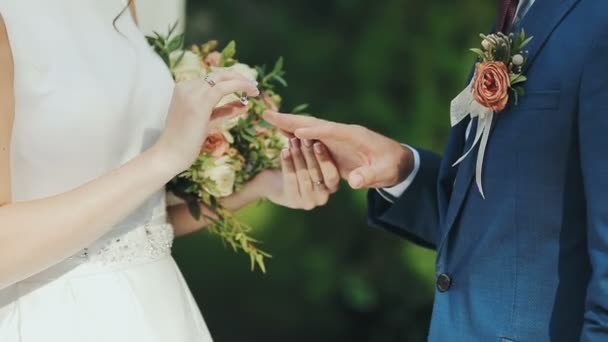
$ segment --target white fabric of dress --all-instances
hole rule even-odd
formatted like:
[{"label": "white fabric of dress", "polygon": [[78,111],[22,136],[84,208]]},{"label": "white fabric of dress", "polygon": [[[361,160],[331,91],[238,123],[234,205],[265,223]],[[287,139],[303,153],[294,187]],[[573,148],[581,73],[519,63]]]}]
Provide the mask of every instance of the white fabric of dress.
[{"label": "white fabric of dress", "polygon": [[[0,11],[7,28],[15,65],[15,97],[16,103],[11,150],[11,175],[13,202],[34,200],[66,192],[108,173],[134,158],[154,143],[161,132],[170,102],[174,84],[166,67],[150,48],[128,11],[119,17],[114,28],[113,21],[126,6],[127,0],[0,0]],[[108,234],[76,255],[36,275],[0,291],[0,342],[171,342],[212,341],[205,322],[180,272],[171,256],[173,229],[167,222],[164,194],[162,189],[115,227],[109,227]],[[73,210],[79,210],[77,202]]]}]

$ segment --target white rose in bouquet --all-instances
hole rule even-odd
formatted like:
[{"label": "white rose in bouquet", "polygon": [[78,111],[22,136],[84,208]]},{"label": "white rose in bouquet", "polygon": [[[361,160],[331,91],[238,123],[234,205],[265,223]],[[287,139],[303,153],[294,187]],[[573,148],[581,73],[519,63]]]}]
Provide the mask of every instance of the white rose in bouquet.
[{"label": "white rose in bouquet", "polygon": [[[188,51],[176,50],[178,51],[173,51],[170,55],[170,60],[173,67],[171,68],[175,78],[176,82],[194,80],[200,78],[204,74],[204,70],[201,64],[200,57],[192,52]],[[182,55],[183,53],[183,57],[179,60]]]},{"label": "white rose in bouquet", "polygon": [[234,190],[236,176],[236,172],[232,164],[232,160],[230,156],[225,156],[215,160],[215,166],[203,171],[203,176],[213,182],[212,186],[205,187],[205,190],[212,195],[220,198],[230,196]]}]

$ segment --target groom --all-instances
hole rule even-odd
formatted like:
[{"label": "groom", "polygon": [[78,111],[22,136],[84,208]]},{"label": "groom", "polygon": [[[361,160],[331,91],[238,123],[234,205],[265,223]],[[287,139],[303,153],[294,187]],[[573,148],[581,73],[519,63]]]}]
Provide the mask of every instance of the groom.
[{"label": "groom", "polygon": [[[498,0],[497,31],[522,31],[533,37],[523,71],[528,79],[524,84],[525,93],[516,104],[511,100],[505,109],[494,116],[483,160],[482,181],[485,199],[476,183],[478,145],[473,142],[479,119],[465,119],[451,129],[443,156],[405,146],[363,127],[336,123],[309,117],[268,113],[265,119],[300,138],[321,140],[330,149],[342,174],[353,188],[373,188],[369,193],[369,220],[372,225],[383,228],[438,252],[436,263],[436,292],[429,341],[608,341],[608,0]],[[457,166],[452,166],[472,145],[474,150]]]}]

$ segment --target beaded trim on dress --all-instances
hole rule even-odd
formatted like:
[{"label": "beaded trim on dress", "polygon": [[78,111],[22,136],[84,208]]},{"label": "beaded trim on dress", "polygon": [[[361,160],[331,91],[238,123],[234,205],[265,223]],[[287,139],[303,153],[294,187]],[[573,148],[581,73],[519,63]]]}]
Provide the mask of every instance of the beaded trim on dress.
[{"label": "beaded trim on dress", "polygon": [[106,265],[158,260],[170,255],[174,236],[173,227],[167,223],[159,224],[148,224],[138,227],[119,237],[109,240],[101,241],[89,247],[84,249],[79,253],[69,259],[81,263],[89,263]]}]

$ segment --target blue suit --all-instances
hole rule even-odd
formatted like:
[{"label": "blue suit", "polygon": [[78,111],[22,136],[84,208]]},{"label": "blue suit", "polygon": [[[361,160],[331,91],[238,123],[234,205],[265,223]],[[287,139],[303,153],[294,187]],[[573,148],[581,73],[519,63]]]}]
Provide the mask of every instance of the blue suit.
[{"label": "blue suit", "polygon": [[437,250],[436,272],[437,286],[429,336],[429,341],[608,341],[608,0],[537,0],[515,31],[523,29],[534,38],[529,47],[529,59],[524,71],[529,80],[524,84],[526,93],[517,105],[511,104],[495,117],[483,167],[483,184],[486,200],[482,198],[474,182],[476,151],[457,167],[451,166],[467,149],[472,139],[465,139],[466,120],[451,129],[443,157],[420,149],[421,167],[412,184],[402,196],[391,203],[374,191],[369,192],[369,222],[418,243]]}]

